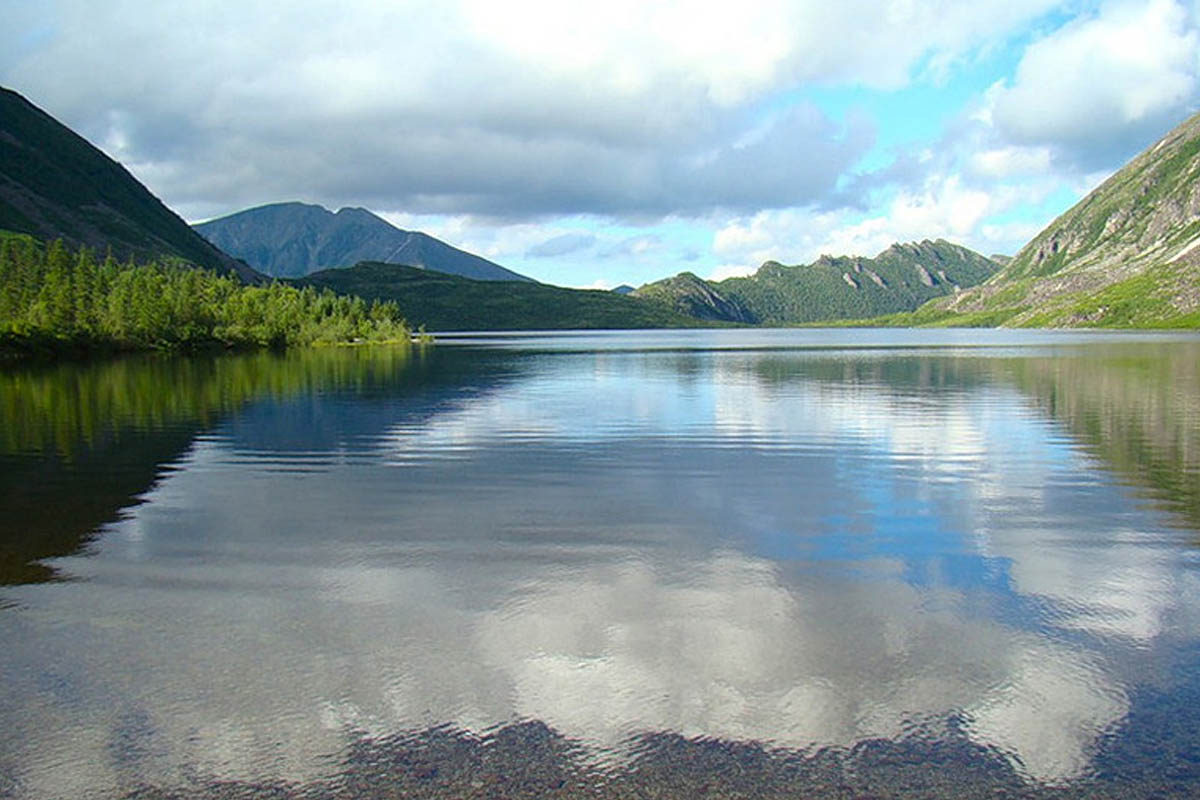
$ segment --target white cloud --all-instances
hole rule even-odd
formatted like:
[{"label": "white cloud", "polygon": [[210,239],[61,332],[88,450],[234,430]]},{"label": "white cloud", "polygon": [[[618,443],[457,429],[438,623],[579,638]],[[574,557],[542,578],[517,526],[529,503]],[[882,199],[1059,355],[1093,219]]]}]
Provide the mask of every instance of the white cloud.
[{"label": "white cloud", "polygon": [[[1111,3],[1063,25],[1044,17],[1052,0],[973,4],[941,0],[751,2],[719,9],[699,0],[671,0],[648,7],[633,0],[563,4],[540,0],[384,3],[356,0],[338,7],[302,0],[287,6],[252,0],[237,9],[209,0],[178,8],[130,0],[103,4],[63,0],[44,12],[46,35],[25,35],[33,17],[0,32],[0,78],[116,155],[172,207],[191,219],[209,218],[254,204],[290,199],[384,210],[387,218],[529,273],[520,261],[551,239],[580,232],[597,235],[594,251],[576,251],[572,266],[536,259],[539,279],[585,284],[602,274],[635,284],[686,268],[721,275],[754,269],[763,261],[806,262],[823,252],[873,255],[895,241],[943,237],[980,249],[1015,250],[1032,223],[996,216],[1022,202],[1036,202],[1048,183],[1112,169],[1195,104],[1200,77],[1197,13],[1169,0]],[[879,156],[876,128],[889,122],[852,111],[831,115],[805,99],[808,87],[894,89],[954,78],[957,67],[1009,46],[1043,22],[1048,32],[1028,47],[1018,67],[953,123],[941,142],[919,141],[893,168],[855,177],[864,155]],[[670,219],[693,226],[684,245],[672,231],[639,237],[627,229]],[[715,219],[713,249],[696,264],[680,254],[704,249],[702,229]],[[598,232],[603,223],[625,225],[624,241]]]},{"label": "white cloud", "polygon": [[1196,101],[1200,80],[1200,34],[1188,9],[1172,0],[1151,0],[1147,2],[1115,2],[1107,4],[1094,17],[1078,19],[1027,47],[1012,83],[998,82],[989,93],[990,117],[999,130],[1014,143],[1045,144],[1110,153],[1115,148],[1129,148],[1131,138],[1141,146],[1147,134],[1162,133]]},{"label": "white cloud", "polygon": [[818,213],[800,209],[766,210],[747,218],[733,219],[717,232],[713,246],[718,257],[740,269],[748,269],[770,259],[790,264],[811,262],[822,254],[874,256],[894,243],[942,238],[962,245],[991,252],[1014,249],[1013,235],[1024,237],[1028,229],[987,223],[990,217],[1043,194],[1042,187],[974,186],[956,174],[935,174],[919,189],[898,191],[880,212],[857,220],[844,212]]},{"label": "white cloud", "polygon": [[636,0],[615,0],[603,3],[563,3],[550,0],[522,0],[502,4],[469,0],[462,5],[466,22],[477,37],[512,58],[544,69],[586,76],[590,86],[622,94],[642,94],[664,79],[692,84],[719,105],[737,104],[773,81],[794,47],[791,34],[791,4],[779,2],[723,7],[706,2],[676,2],[647,5]]},{"label": "white cloud", "polygon": [[718,256],[727,257],[739,257],[746,261],[761,261],[769,259],[778,245],[780,229],[791,219],[797,215],[796,211],[786,210],[771,214],[762,212],[745,221],[738,220],[730,223],[718,230],[714,236],[713,249]]},{"label": "white cloud", "polygon": [[384,3],[361,0],[334,7],[308,0],[287,5],[251,0],[234,10],[215,0],[178,7],[132,1],[100,4],[63,0],[44,12],[55,33],[43,41],[0,30],[0,78],[97,142],[111,142],[166,201],[192,219],[213,216],[256,203],[289,198],[436,214],[483,213],[525,219],[541,214],[697,214],[721,206],[746,210],[820,202],[872,143],[873,131],[863,121],[837,122],[803,104],[782,111],[772,96],[810,82],[902,87],[932,61],[951,63],[982,44],[1011,34],[1047,9],[1049,0],[977,5],[939,0],[878,4],[765,1],[720,8],[695,0],[679,0],[647,7],[632,0],[561,4],[544,0]]},{"label": "white cloud", "polygon": [[1051,170],[1051,153],[1047,147],[1025,147],[1010,145],[977,152],[970,157],[969,164],[974,173],[983,177],[1000,179],[1028,175],[1044,175]]},{"label": "white cloud", "polygon": [[603,3],[558,3],[547,0],[518,0],[500,5],[482,0],[467,0],[462,5],[464,21],[475,37],[500,53],[537,68],[584,78],[591,90],[609,90],[628,95],[647,91],[664,82],[694,88],[719,106],[737,105],[760,93],[802,80],[845,81],[890,88],[906,83],[914,67],[927,55],[940,66],[1044,12],[1054,4],[1046,0],[980,5],[937,0],[922,2],[895,0],[880,8],[879,3],[766,0],[723,6],[704,0],[675,0],[649,6],[637,0],[613,0]]},{"label": "white cloud", "polygon": [[989,192],[966,186],[958,176],[953,175],[932,183],[923,193],[904,193],[893,203],[889,218],[898,231],[925,231],[928,237],[947,235],[954,238],[961,238],[971,233],[987,213],[994,209],[995,200]]}]

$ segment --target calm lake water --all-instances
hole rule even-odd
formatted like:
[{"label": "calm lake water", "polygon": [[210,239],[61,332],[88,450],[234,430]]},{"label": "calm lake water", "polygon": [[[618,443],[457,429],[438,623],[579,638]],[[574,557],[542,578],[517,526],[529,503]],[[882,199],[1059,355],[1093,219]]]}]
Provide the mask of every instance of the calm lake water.
[{"label": "calm lake water", "polygon": [[0,370],[0,798],[150,797],[1198,797],[1200,788],[1200,335],[980,331],[732,330],[452,336],[420,354],[364,348],[200,359],[152,359]]}]

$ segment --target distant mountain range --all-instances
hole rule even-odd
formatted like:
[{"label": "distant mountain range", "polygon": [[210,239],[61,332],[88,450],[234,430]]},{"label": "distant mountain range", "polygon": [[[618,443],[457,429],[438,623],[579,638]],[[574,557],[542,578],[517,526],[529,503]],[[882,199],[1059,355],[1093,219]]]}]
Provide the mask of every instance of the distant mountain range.
[{"label": "distant mountain range", "polygon": [[638,288],[633,296],[655,300],[698,319],[756,324],[783,325],[868,317],[915,309],[927,300],[979,284],[1000,269],[999,263],[966,248],[942,240],[895,245],[873,258],[823,256],[810,265],[786,266],[774,261],[765,262],[753,276],[707,282],[688,272]]},{"label": "distant mountain range", "polygon": [[1050,327],[1200,327],[1200,113],[1187,120],[1135,158],[1036,236],[997,274],[978,288],[928,304],[911,317],[894,320],[898,324],[963,324]]},{"label": "distant mountain range", "polygon": [[42,240],[62,239],[74,245],[85,245],[96,249],[101,256],[110,248],[117,258],[147,260],[165,256],[178,258],[195,265],[237,274],[246,280],[261,280],[261,276],[199,236],[118,163],[14,91],[0,88],[0,229],[29,234]]},{"label": "distant mountain range", "polygon": [[[304,282],[340,291],[397,300],[413,322],[434,329],[499,328],[654,327],[721,323],[779,325],[857,319],[869,324],[1157,327],[1200,327],[1200,114],[1187,120],[1112,176],[1012,257],[987,257],[942,240],[894,245],[873,258],[823,256],[811,265],[788,266],[768,261],[752,276],[709,282],[687,272],[637,288],[593,292],[546,286],[424,234],[400,230],[362,208],[347,208],[334,213],[318,206],[286,203],[252,209],[197,226],[201,237],[116,162],[15,92],[0,88],[0,229],[112,251],[121,259],[176,258],[190,264],[235,273],[248,282],[266,280],[253,266],[275,277],[304,277]],[[321,269],[366,261],[342,271]]]},{"label": "distant mountain range", "polygon": [[283,278],[299,278],[323,269],[348,266],[364,261],[400,264],[486,281],[528,281],[532,280],[481,257],[456,248],[424,233],[401,230],[363,208],[343,208],[334,213],[318,205],[288,202],[253,208],[194,226],[195,230],[219,248],[242,259],[266,275]]},{"label": "distant mountain range", "polygon": [[297,281],[301,285],[310,285],[364,298],[395,301],[412,326],[424,325],[429,331],[694,327],[704,324],[699,320],[679,313],[659,303],[604,290],[585,290],[557,287],[530,281],[483,281],[395,264],[364,262],[353,267],[319,271]]}]

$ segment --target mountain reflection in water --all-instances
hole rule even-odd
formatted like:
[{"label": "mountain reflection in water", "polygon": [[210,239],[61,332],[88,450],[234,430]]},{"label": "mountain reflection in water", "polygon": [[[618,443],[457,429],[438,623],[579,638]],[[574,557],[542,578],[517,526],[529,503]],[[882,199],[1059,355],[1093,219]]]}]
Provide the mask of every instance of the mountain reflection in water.
[{"label": "mountain reflection in water", "polygon": [[[186,413],[191,443],[142,470],[156,476],[98,515],[88,554],[50,562],[64,582],[7,587],[0,595],[0,665],[11,701],[0,712],[0,795],[47,797],[141,793],[506,796],[738,795],[994,796],[995,790],[1068,796],[1189,795],[1197,789],[1200,728],[1196,723],[1198,589],[1194,561],[1200,344],[1195,337],[1011,336],[1011,341],[922,339],[900,348],[840,339],[842,332],[672,332],[690,347],[649,334],[440,345],[417,361],[339,350],[301,368],[288,357],[254,362],[255,385],[235,393],[212,375],[213,414]],[[86,495],[104,468],[102,462],[72,471],[59,490]],[[27,442],[7,456],[31,470],[46,457]],[[127,419],[122,435],[156,436],[154,424]],[[304,379],[272,380],[276,367]]]}]

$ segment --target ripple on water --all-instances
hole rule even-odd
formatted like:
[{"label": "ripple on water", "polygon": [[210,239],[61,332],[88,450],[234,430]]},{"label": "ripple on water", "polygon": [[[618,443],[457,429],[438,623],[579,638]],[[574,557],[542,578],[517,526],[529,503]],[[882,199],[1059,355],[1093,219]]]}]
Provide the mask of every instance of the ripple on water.
[{"label": "ripple on water", "polygon": [[[63,545],[27,551],[72,581],[7,587],[0,596],[0,665],[11,704],[0,709],[0,792],[16,796],[581,797],[1088,797],[1195,796],[1198,735],[1193,714],[1199,589],[1194,568],[1196,437],[1193,345],[1090,353],[1084,336],[1064,360],[1056,336],[986,335],[986,352],[921,332],[907,351],[855,333],[852,350],[837,350],[811,331],[740,343],[731,332],[676,333],[639,344],[624,333],[570,338],[564,351],[527,356],[508,339],[488,352],[445,347],[414,372],[386,372],[364,388],[345,375],[255,397],[204,424],[142,428],[119,458],[55,460],[26,454],[2,462],[14,487],[32,466],[93,514]],[[23,518],[31,535],[70,527],[66,508]]]}]

